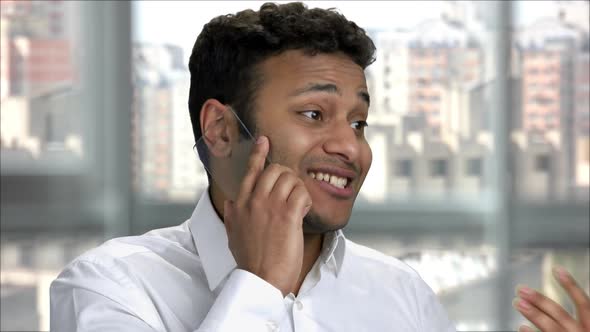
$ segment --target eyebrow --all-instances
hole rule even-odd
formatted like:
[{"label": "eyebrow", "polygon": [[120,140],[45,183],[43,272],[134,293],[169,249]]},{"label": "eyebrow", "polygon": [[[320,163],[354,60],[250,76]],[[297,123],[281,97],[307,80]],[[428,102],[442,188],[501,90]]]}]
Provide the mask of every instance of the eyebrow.
[{"label": "eyebrow", "polygon": [[[327,84],[311,83],[304,87],[296,90],[289,96],[293,97],[303,95],[308,93],[319,92],[325,92],[342,96],[342,94],[338,87],[334,84],[328,83]],[[356,96],[360,97],[369,107],[370,103],[370,97],[368,93],[364,91],[359,91]]]},{"label": "eyebrow", "polygon": [[370,96],[368,92],[363,91],[359,91],[357,94],[362,100],[366,102],[367,106],[371,105],[370,104]]}]

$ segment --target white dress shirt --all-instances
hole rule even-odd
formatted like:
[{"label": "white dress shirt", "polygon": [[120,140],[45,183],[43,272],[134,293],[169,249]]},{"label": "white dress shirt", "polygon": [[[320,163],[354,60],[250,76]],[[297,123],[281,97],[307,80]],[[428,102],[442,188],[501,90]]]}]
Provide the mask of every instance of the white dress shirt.
[{"label": "white dress shirt", "polygon": [[347,240],[340,230],[326,235],[321,255],[305,279],[297,296],[290,294],[284,297],[278,289],[252,273],[238,269],[230,251],[224,225],[214,210],[207,191],[201,198],[189,220],[178,226],[150,231],[143,235],[113,239],[79,257],[69,264],[51,285],[51,330],[57,332],[82,331],[118,331],[125,332],[148,331],[264,331],[354,331],[400,331],[432,332],[455,331],[435,295],[418,274],[403,262]]}]

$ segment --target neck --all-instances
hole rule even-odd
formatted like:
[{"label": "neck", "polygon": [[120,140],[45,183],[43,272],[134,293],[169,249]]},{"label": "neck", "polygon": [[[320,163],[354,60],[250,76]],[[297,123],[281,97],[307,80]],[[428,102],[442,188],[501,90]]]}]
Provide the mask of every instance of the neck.
[{"label": "neck", "polygon": [[213,185],[211,183],[208,189],[210,198],[214,209],[217,213],[220,219],[223,223],[224,213],[224,203],[226,199],[225,196]]},{"label": "neck", "polygon": [[314,234],[304,233],[304,246],[303,261],[301,270],[296,284],[293,290],[293,294],[297,295],[305,278],[312,268],[321,253],[324,238],[323,234]]},{"label": "neck", "polygon": [[320,255],[322,251],[322,245],[324,241],[324,234],[303,234],[303,264],[301,267],[301,271],[298,278],[294,288],[293,289],[293,294],[297,296],[305,278],[313,266]]}]

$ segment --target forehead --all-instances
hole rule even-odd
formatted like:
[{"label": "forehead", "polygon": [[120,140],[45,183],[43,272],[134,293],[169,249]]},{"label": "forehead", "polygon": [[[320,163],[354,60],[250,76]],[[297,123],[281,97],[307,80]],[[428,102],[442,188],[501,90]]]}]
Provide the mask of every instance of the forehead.
[{"label": "forehead", "polygon": [[323,83],[332,83],[343,89],[351,89],[355,91],[361,89],[367,89],[365,75],[363,69],[355,63],[347,56],[341,53],[308,55],[298,50],[290,50],[264,60],[259,67],[263,76],[263,81],[265,86],[269,87],[277,93],[279,88],[286,92],[293,91],[310,82]]}]

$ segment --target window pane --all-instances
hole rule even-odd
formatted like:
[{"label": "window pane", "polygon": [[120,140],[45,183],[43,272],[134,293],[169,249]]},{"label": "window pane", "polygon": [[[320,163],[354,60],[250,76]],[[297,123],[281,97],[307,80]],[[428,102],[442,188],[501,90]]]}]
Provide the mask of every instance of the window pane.
[{"label": "window pane", "polygon": [[467,168],[467,175],[476,176],[481,176],[482,172],[482,159],[480,158],[471,158],[467,160],[466,170]]},{"label": "window pane", "polygon": [[402,177],[411,177],[412,175],[412,160],[397,160],[396,165],[396,171],[395,176]]},{"label": "window pane", "polygon": [[84,153],[80,122],[79,99],[79,46],[75,19],[78,6],[74,1],[2,1],[0,73],[1,123],[0,151],[3,174],[16,173],[20,174],[45,173],[52,171],[67,172],[75,172]]},{"label": "window pane", "polygon": [[[377,60],[366,72],[371,98],[371,107],[366,134],[373,152],[373,165],[354,209],[358,212],[352,219],[349,233],[353,239],[365,236],[364,243],[378,249],[394,248],[398,239],[409,238],[420,229],[454,229],[458,234],[437,234],[414,243],[414,251],[406,254],[391,250],[384,250],[417,266],[427,266],[422,257],[440,259],[440,255],[429,249],[437,247],[449,255],[446,278],[428,267],[419,271],[436,292],[444,292],[452,286],[460,292],[462,286],[476,280],[484,282],[496,269],[493,245],[486,241],[484,198],[490,190],[487,169],[493,149],[490,121],[492,92],[490,82],[494,75],[490,62],[494,54],[488,54],[491,33],[484,23],[485,7],[477,2],[442,2],[309,2],[310,7],[336,7],[348,18],[367,29],[377,46]],[[183,202],[193,203],[208,183],[199,160],[192,152],[194,141],[187,108],[189,78],[187,64],[193,44],[203,25],[215,16],[250,8],[259,9],[261,2],[225,2],[222,8],[211,2],[175,2],[171,5],[158,2],[134,2],[134,78],[135,90],[133,116],[134,170],[135,192],[144,202],[151,203],[149,211],[164,210],[165,203],[173,207]],[[466,218],[471,225],[470,242],[479,264],[464,279],[453,267],[472,258],[456,254],[466,230],[449,227],[457,218],[442,219],[436,211],[431,218],[423,218],[415,223],[392,212],[389,207],[396,204],[410,210],[423,200],[429,209],[444,208],[447,201],[454,201],[462,208],[469,201],[469,209],[478,211]],[[173,23],[153,25],[163,17],[175,18]],[[452,319],[461,325],[465,313],[457,312]],[[388,231],[376,232],[375,224],[388,224]],[[373,210],[384,210],[382,219],[371,214]]]},{"label": "window pane", "polygon": [[[500,175],[517,182],[514,186],[519,197],[547,200],[547,193],[557,194],[574,173],[578,189],[587,188],[589,141],[583,139],[565,147],[564,135],[559,134],[565,119],[582,127],[587,123],[587,88],[576,88],[578,110],[573,118],[563,115],[563,105],[570,103],[562,94],[573,89],[567,90],[564,79],[566,74],[582,82],[588,78],[564,64],[574,61],[558,52],[559,42],[551,40],[550,51],[541,52],[538,45],[530,54],[517,42],[530,31],[536,44],[537,32],[558,13],[555,3],[519,2],[514,4],[514,43],[511,48],[513,73],[508,88],[513,92],[510,109],[495,109],[496,55],[503,50],[494,49],[499,18],[489,11],[491,2],[316,2],[308,2],[309,7],[336,7],[348,18],[367,29],[377,45],[377,60],[366,72],[372,103],[366,135],[373,151],[373,166],[355,206],[355,212],[347,231],[352,239],[401,258],[417,269],[442,298],[459,330],[486,331],[512,329],[518,317],[510,312],[506,321],[499,320],[501,310],[508,311],[511,298],[504,302],[492,295],[513,293],[512,285],[500,284],[498,255],[505,247],[498,248],[496,234],[501,224],[522,220],[505,221],[490,217],[513,214],[489,197],[510,198],[510,192],[495,192],[494,184],[506,179],[492,179],[492,166],[517,171]],[[259,8],[260,2],[226,2],[223,8],[211,2],[187,3],[135,2],[134,7],[134,70],[135,94],[133,143],[135,193],[154,208],[146,211],[167,211],[192,204],[207,184],[205,174],[192,149],[194,142],[186,105],[188,98],[188,59],[193,44],[203,25],[215,16],[250,8]],[[567,239],[558,238],[540,245],[527,243],[509,252],[507,265],[517,261],[513,281],[537,283],[549,276],[539,263]],[[495,147],[494,118],[500,111],[511,122],[510,146]],[[511,151],[510,165],[494,165],[494,155],[505,148]],[[572,2],[562,5],[565,11],[588,13]],[[558,218],[566,229],[574,215],[564,214]],[[577,158],[585,162],[573,168],[573,154],[563,154],[565,150],[574,151]],[[174,23],[153,25],[162,17],[174,17]],[[588,137],[587,129],[576,129],[576,137]],[[486,303],[473,299],[472,292],[479,293]],[[525,68],[525,52],[533,62]],[[512,274],[512,265],[500,267]],[[585,56],[577,57],[580,70]],[[570,175],[561,172],[568,164]],[[535,257],[535,264],[528,264],[531,255]],[[530,231],[534,243],[538,234]],[[482,308],[475,313],[470,309],[478,306]]]},{"label": "window pane", "polygon": [[[102,185],[92,181],[88,159],[96,159],[89,148],[87,128],[98,125],[88,121],[88,116],[93,107],[85,103],[89,77],[85,73],[86,51],[97,39],[91,41],[81,38],[88,29],[83,18],[86,1],[6,1],[0,1],[0,142],[1,261],[1,298],[0,331],[49,331],[49,284],[70,260],[104,240],[104,221],[101,215],[105,210],[97,198]],[[92,168],[95,172],[102,169],[98,166]]]},{"label": "window pane", "polygon": [[[400,3],[363,5],[359,2],[339,3],[336,7],[345,15],[367,29],[377,46],[376,62],[366,70],[372,103],[367,136],[375,157],[371,171],[359,199],[372,203],[403,202],[411,196],[414,200],[436,196],[439,200],[468,199],[472,202],[486,193],[487,173],[467,175],[463,169],[466,158],[478,158],[486,165],[492,149],[488,107],[491,90],[485,79],[486,51],[482,40],[485,30],[481,16],[481,6],[474,3],[454,4],[440,1],[425,5]],[[194,142],[187,109],[189,79],[187,65],[192,46],[203,24],[215,16],[248,8],[259,8],[260,2],[228,2],[221,8],[205,1],[193,4],[177,2],[171,7],[158,2],[136,2],[134,6],[134,78],[135,86],[134,129],[134,174],[135,190],[144,198],[152,201],[177,202],[193,201],[207,184],[201,165],[191,149]],[[153,23],[164,12],[186,28],[176,29],[174,24],[155,27]],[[431,166],[432,153],[447,161]],[[309,5],[327,8],[335,4],[330,2],[314,2]],[[400,159],[413,161],[402,166],[402,174],[396,163]],[[395,13],[395,17],[375,15],[381,11]],[[432,181],[444,181],[443,187],[431,187]],[[395,186],[400,175],[406,186]],[[196,12],[200,15],[187,15]]]},{"label": "window pane", "polygon": [[[414,203],[426,198],[430,203],[433,198],[441,202],[453,199],[459,202],[469,199],[481,198],[487,190],[484,179],[488,174],[478,174],[472,186],[465,185],[468,178],[463,169],[464,159],[479,157],[486,163],[492,150],[489,127],[489,109],[490,87],[486,82],[484,75],[486,68],[485,56],[487,51],[482,37],[485,33],[480,5],[472,3],[431,2],[428,10],[418,4],[414,4],[415,11],[402,14],[408,17],[404,20],[392,19],[390,25],[371,29],[377,48],[377,60],[367,71],[372,101],[370,120],[367,136],[374,155],[373,165],[360,197],[371,203],[406,202],[410,197]],[[401,159],[412,159],[405,167],[410,167],[401,178],[397,161]],[[404,178],[412,180],[401,185]],[[381,181],[389,178],[393,181]],[[350,14],[354,20],[355,13]]]},{"label": "window pane", "polygon": [[589,155],[590,110],[588,102],[590,98],[589,59],[589,19],[588,1],[540,3],[540,9],[527,12],[523,9],[519,15],[522,19],[513,33],[513,51],[514,99],[518,101],[512,111],[514,120],[511,141],[516,169],[515,178],[519,180],[517,195],[524,201],[540,201],[556,199],[562,201],[589,201],[590,168]]},{"label": "window pane", "polygon": [[445,177],[447,174],[447,160],[441,159],[430,160],[430,176],[433,177]]}]

